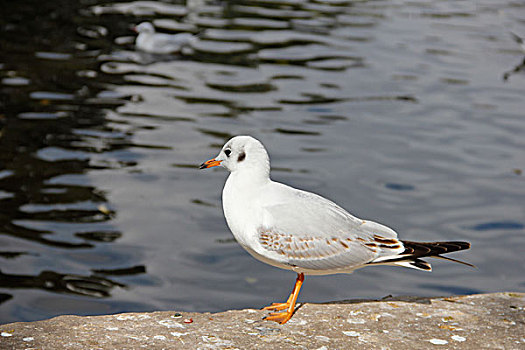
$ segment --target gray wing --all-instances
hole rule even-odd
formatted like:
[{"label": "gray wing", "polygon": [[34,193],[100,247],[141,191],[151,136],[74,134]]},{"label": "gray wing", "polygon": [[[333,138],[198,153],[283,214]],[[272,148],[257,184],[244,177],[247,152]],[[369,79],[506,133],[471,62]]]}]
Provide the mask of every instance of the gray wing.
[{"label": "gray wing", "polygon": [[317,270],[351,270],[385,255],[395,255],[404,250],[401,242],[397,240],[397,234],[392,229],[377,223],[356,218],[334,203],[322,197],[308,192],[294,190],[293,194],[280,199],[277,204],[268,205],[263,207],[264,216],[263,221],[264,225],[258,229],[258,237],[260,245],[276,258],[287,264],[306,269]]},{"label": "gray wing", "polygon": [[191,41],[195,40],[195,38],[192,34],[188,33],[180,33],[175,35],[165,34],[159,34],[159,43],[180,46],[187,45],[191,43]]}]

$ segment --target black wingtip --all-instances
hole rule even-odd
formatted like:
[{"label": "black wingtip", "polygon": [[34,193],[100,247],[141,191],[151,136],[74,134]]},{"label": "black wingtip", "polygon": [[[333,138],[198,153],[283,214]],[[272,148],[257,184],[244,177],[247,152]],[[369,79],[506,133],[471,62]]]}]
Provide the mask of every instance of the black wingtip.
[{"label": "black wingtip", "polygon": [[443,254],[469,249],[472,245],[468,242],[460,241],[436,242],[423,242],[401,241],[405,248],[404,252],[387,260],[383,260],[378,263],[392,263],[404,266],[407,264],[412,265],[406,267],[414,267],[422,270],[431,271],[431,265],[419,258],[430,257],[438,258],[463,264],[475,268],[475,265],[459,260],[440,255]]},{"label": "black wingtip", "polygon": [[419,259],[416,259],[412,261],[409,264],[419,269],[427,271],[432,271],[432,269],[431,265],[427,262],[423,260]]}]

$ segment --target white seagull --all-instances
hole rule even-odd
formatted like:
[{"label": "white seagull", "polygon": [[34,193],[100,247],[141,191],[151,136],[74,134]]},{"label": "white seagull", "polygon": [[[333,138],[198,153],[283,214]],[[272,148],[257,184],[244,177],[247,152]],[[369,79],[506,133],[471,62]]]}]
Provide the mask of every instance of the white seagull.
[{"label": "white seagull", "polygon": [[138,35],[135,41],[135,45],[137,49],[150,53],[159,54],[167,54],[180,52],[183,47],[191,45],[192,42],[196,40],[196,38],[193,34],[187,33],[172,34],[156,33],[154,26],[149,22],[143,22],[132,29],[139,34]]},{"label": "white seagull", "polygon": [[296,189],[270,179],[270,163],[268,154],[261,142],[251,136],[236,136],[229,140],[223,147],[218,156],[201,164],[201,169],[219,166],[226,168],[230,173],[223,190],[222,197],[224,214],[228,225],[237,241],[256,259],[279,268],[295,271],[297,275],[295,286],[287,301],[283,303],[274,303],[264,309],[278,312],[271,312],[265,319],[284,324],[292,317],[299,292],[305,275],[323,275],[341,273],[350,273],[359,268],[372,265],[395,265],[427,271],[431,271],[431,265],[420,258],[427,257],[436,257],[472,265],[453,259],[441,256],[441,254],[470,248],[469,242],[415,242],[398,240],[395,230],[375,222],[357,218],[333,202],[316,194]]}]

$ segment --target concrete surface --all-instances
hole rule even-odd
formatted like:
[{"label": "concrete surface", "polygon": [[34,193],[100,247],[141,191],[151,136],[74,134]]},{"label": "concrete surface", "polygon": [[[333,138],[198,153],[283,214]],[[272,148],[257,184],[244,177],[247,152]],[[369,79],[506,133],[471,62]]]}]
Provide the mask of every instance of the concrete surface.
[{"label": "concrete surface", "polygon": [[22,322],[0,325],[0,349],[227,349],[425,349],[525,349],[525,293],[497,293],[441,298],[396,298],[377,301],[347,301],[322,304],[303,304],[285,326],[262,320],[266,312],[252,309],[230,311],[213,314],[207,313],[183,313],[171,312],[131,313],[101,316],[62,316],[38,322]]}]

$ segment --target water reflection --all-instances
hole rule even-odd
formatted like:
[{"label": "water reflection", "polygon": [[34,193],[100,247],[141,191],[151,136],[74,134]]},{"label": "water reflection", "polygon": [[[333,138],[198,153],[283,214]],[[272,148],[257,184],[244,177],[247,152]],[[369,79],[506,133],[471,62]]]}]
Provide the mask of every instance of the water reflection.
[{"label": "water reflection", "polygon": [[[0,151],[0,187],[4,195],[0,197],[0,219],[3,268],[0,277],[0,287],[7,289],[41,289],[49,292],[68,293],[92,297],[109,297],[114,287],[125,287],[126,284],[95,275],[72,273],[68,271],[89,270],[89,266],[77,268],[59,252],[64,249],[81,251],[96,249],[99,243],[115,242],[123,234],[110,223],[116,215],[103,191],[89,184],[88,173],[97,170],[133,167],[137,161],[108,156],[97,157],[97,154],[111,154],[134,145],[128,135],[109,123],[105,117],[104,108],[114,108],[125,103],[128,97],[105,93],[106,87],[94,78],[99,77],[96,57],[111,44],[100,40],[109,33],[102,25],[81,27],[72,16],[81,9],[82,4],[57,1],[41,4],[34,1],[5,4],[2,20],[1,46],[5,49],[0,52],[2,101]],[[19,270],[21,266],[24,271],[32,270],[37,273],[26,274],[8,273]],[[119,275],[136,274],[136,270],[123,269]],[[55,271],[39,271],[49,265],[54,265]],[[75,33],[93,40],[83,42]],[[36,16],[39,11],[47,12],[47,16]],[[51,263],[54,254],[58,262]]]},{"label": "water reflection", "polygon": [[73,294],[99,298],[111,296],[110,291],[115,287],[126,287],[126,285],[114,282],[108,279],[93,275],[91,276],[70,275],[62,274],[50,271],[44,271],[35,276],[31,275],[25,275],[5,274],[0,271],[0,287],[12,289],[22,288],[27,289],[41,289],[52,292]]},{"label": "water reflection", "polygon": [[[523,286],[522,273],[503,266],[518,266],[523,257],[514,251],[523,232],[523,178],[515,171],[522,168],[523,106],[521,64],[500,78],[507,68],[499,62],[515,62],[523,57],[495,15],[504,10],[519,11],[520,5],[489,0],[478,6],[473,2],[407,2],[334,0],[138,1],[30,1],[6,3],[0,17],[0,92],[0,236],[3,292],[0,296],[4,312],[0,322],[50,316],[55,305],[21,314],[17,306],[38,304],[41,293],[59,293],[52,303],[64,301],[60,293],[108,300],[101,312],[155,309],[214,311],[260,305],[282,294],[273,287],[290,276],[255,262],[230,238],[221,214],[219,200],[223,177],[197,174],[195,164],[212,155],[233,135],[247,133],[264,139],[272,155],[274,178],[331,197],[358,215],[381,221],[399,230],[405,239],[462,239],[474,242],[468,260],[479,266],[482,273],[472,275],[454,266],[440,265],[433,276],[412,275],[396,270],[373,270],[347,277],[312,279],[304,297],[311,301],[381,296],[385,294],[435,294],[486,291],[502,288],[514,290]],[[137,51],[131,26],[149,20],[160,33],[190,33],[199,37],[188,50],[175,54],[159,55]],[[70,313],[88,313],[77,299],[60,310]],[[445,279],[438,285],[433,278]]]}]

